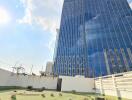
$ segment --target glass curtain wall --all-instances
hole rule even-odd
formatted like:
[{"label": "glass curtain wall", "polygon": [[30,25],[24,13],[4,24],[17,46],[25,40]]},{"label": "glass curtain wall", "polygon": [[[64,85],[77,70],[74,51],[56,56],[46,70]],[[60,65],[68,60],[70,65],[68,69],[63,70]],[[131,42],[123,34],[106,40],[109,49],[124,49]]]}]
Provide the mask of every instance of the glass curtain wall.
[{"label": "glass curtain wall", "polygon": [[54,61],[54,73],[58,75],[64,75],[68,76],[83,75],[87,77],[95,77],[107,75],[124,72],[131,71],[132,69],[132,12],[128,4],[127,0],[64,0],[60,29],[58,37],[55,56]]}]

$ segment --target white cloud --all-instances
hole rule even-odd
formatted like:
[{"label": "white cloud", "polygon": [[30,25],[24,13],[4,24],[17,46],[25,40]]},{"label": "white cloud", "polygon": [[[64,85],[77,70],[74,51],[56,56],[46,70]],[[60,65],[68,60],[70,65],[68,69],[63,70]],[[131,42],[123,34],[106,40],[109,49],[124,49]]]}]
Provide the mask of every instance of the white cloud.
[{"label": "white cloud", "polygon": [[39,16],[35,18],[34,19],[36,23],[37,24],[41,26],[42,26],[43,30],[50,31],[51,33],[55,33],[57,27],[59,27],[59,24],[57,19],[52,19],[45,17]]},{"label": "white cloud", "polygon": [[60,18],[61,12],[63,1],[64,0],[20,0],[20,1],[23,5],[23,6],[25,9],[25,15],[20,19],[17,21],[21,24],[38,25],[45,31],[49,31],[51,34],[51,38],[47,45],[47,46],[52,52],[53,53],[54,46],[56,34],[56,28],[59,28]]},{"label": "white cloud", "polygon": [[33,12],[33,3],[32,5],[33,1],[32,3],[33,0],[20,0],[23,5],[25,9],[25,14],[23,18],[18,20],[18,22],[22,24],[23,23],[28,24],[32,24],[33,18],[35,16],[32,16]]},{"label": "white cloud", "polygon": [[52,53],[53,54],[56,37],[56,32],[57,34],[56,29],[57,28],[59,27],[59,23],[57,22],[60,22],[56,19],[57,20],[53,19],[49,19],[45,17],[36,17],[35,20],[35,22],[43,28],[43,30],[49,31],[51,34],[51,38],[50,38],[48,43],[45,45]]},{"label": "white cloud", "polygon": [[132,2],[130,2],[129,5],[132,10]]}]

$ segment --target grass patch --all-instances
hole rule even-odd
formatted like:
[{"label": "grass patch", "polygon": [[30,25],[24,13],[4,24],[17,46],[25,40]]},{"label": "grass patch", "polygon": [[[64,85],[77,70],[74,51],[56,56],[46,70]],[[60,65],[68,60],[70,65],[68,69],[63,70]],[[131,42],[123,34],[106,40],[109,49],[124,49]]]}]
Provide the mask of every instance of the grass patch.
[{"label": "grass patch", "polygon": [[131,100],[129,99],[123,98],[119,98],[114,96],[105,96],[105,100]]},{"label": "grass patch", "polygon": [[62,92],[64,93],[68,93],[69,94],[70,93],[76,95],[85,96],[89,97],[94,96],[102,96],[100,94],[94,93],[89,93],[83,92],[85,93],[81,92]]},{"label": "grass patch", "polygon": [[62,97],[63,96],[62,93],[59,93],[59,96]]},{"label": "grass patch", "polygon": [[88,98],[84,98],[83,100],[90,100]]},{"label": "grass patch", "polygon": [[[21,90],[17,90],[17,92],[11,91],[0,93],[0,96],[1,100],[14,100],[18,99],[16,100],[119,100],[118,98],[110,96],[102,96],[97,94],[87,93],[78,93],[76,92],[75,94],[68,92],[63,92],[49,91],[37,92],[31,91]],[[16,99],[12,99],[11,98],[11,97],[13,98],[13,94],[16,98]],[[103,99],[97,99],[97,97],[100,98],[105,98]],[[120,99],[123,100],[129,100],[127,99]]]},{"label": "grass patch", "polygon": [[2,93],[12,91],[20,90],[24,90],[26,88],[21,87],[11,86],[0,86],[0,93]]}]

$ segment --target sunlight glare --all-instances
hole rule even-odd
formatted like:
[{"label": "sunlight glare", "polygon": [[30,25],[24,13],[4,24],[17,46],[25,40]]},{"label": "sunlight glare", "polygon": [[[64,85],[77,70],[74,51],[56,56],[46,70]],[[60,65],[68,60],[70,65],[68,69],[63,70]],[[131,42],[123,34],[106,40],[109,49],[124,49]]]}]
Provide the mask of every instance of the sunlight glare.
[{"label": "sunlight glare", "polygon": [[9,23],[10,19],[11,19],[8,11],[5,9],[1,7],[0,8],[0,25],[1,25]]}]

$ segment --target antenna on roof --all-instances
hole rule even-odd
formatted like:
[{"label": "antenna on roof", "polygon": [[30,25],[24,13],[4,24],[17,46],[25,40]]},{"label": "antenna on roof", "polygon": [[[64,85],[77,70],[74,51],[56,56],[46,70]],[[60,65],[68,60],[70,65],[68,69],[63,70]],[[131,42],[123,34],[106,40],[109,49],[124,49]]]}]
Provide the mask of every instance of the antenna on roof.
[{"label": "antenna on roof", "polygon": [[40,72],[38,73],[40,73],[40,77],[45,76],[46,76],[46,74],[43,70],[43,65],[42,68]]},{"label": "antenna on roof", "polygon": [[30,75],[32,75],[32,73],[33,65],[31,66]]},{"label": "antenna on roof", "polygon": [[35,72],[34,74],[33,71],[32,71],[34,66],[32,65],[30,73],[30,75],[35,76],[36,76]]},{"label": "antenna on roof", "polygon": [[23,65],[21,63],[19,67],[16,67],[16,63],[14,67],[12,67],[13,69],[12,76],[15,72],[18,76],[20,74],[24,74],[25,72],[25,68],[21,66]]},{"label": "antenna on roof", "polygon": [[13,75],[14,74],[16,70],[16,66],[19,61],[16,61],[14,66],[12,68],[12,74],[10,75]]}]

